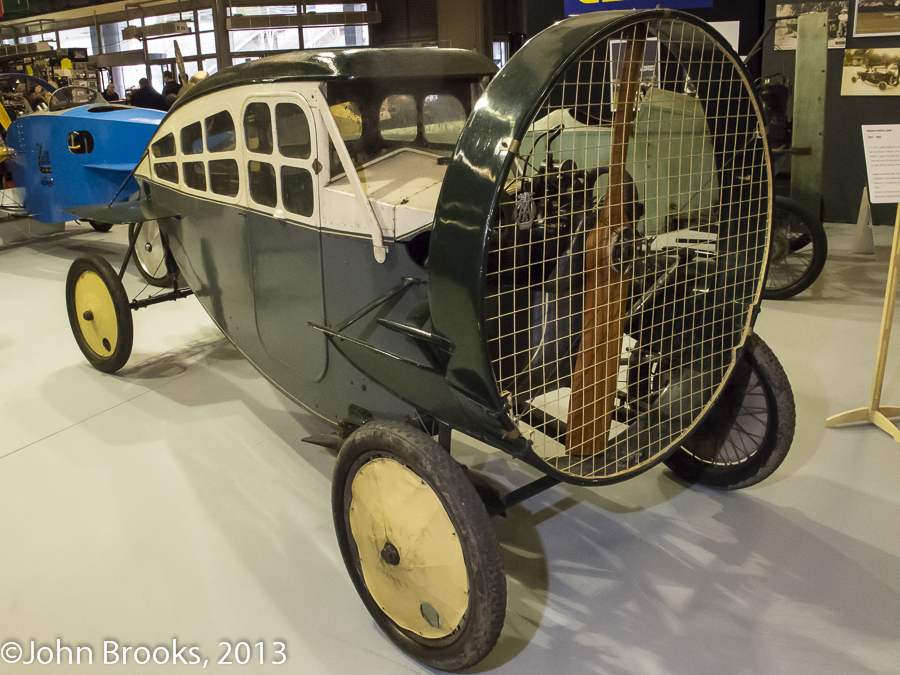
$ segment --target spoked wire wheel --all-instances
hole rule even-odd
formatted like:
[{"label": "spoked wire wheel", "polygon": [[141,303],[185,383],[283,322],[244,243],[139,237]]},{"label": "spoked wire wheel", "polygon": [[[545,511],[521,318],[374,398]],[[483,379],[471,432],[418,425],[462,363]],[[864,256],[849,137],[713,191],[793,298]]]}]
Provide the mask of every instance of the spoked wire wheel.
[{"label": "spoked wire wheel", "polygon": [[684,480],[722,489],[738,489],[758,483],[772,474],[784,460],[792,442],[795,425],[794,399],[787,377],[774,354],[758,335],[752,334],[749,338],[742,358],[714,406],[696,429],[686,438],[678,449],[664,461],[675,474]]},{"label": "spoked wire wheel", "polygon": [[353,434],[340,450],[334,473],[332,500],[336,532],[344,561],[360,597],[379,626],[403,650],[433,668],[455,671],[474,665],[488,654],[499,637],[505,614],[506,588],[499,548],[486,512],[472,484],[446,451],[425,434],[404,424],[372,421]]},{"label": "spoked wire wheel", "polygon": [[[143,223],[135,241],[134,256],[136,266],[139,272],[146,282],[153,286],[160,287],[172,286],[178,274],[178,269],[169,249],[165,235],[160,231],[157,221],[151,220]],[[129,242],[133,239],[137,223],[132,223],[129,227]]]},{"label": "spoked wire wheel", "polygon": [[827,256],[827,237],[820,221],[794,201],[783,197],[776,197],[773,210],[772,237],[770,260],[763,295],[764,299],[784,299],[794,296],[809,287],[819,276],[824,266]]},{"label": "spoked wire wheel", "polygon": [[130,356],[133,344],[133,325],[130,306],[126,292],[116,273],[108,262],[98,254],[77,258],[70,267],[66,283],[66,303],[71,328],[81,350],[90,363],[101,372],[113,373],[122,368]]}]

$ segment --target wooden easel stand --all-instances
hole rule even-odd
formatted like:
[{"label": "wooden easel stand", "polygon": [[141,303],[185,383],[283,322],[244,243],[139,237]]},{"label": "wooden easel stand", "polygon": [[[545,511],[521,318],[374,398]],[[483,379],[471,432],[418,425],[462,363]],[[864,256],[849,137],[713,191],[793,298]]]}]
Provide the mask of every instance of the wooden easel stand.
[{"label": "wooden easel stand", "polygon": [[900,428],[888,419],[900,416],[900,407],[892,406],[881,406],[881,397],[898,283],[900,275],[900,205],[898,205],[894,231],[890,264],[880,334],[880,340],[871,400],[868,407],[851,410],[828,418],[825,427],[830,428],[838,425],[861,422],[870,422],[893,437],[895,441],[900,442]]}]

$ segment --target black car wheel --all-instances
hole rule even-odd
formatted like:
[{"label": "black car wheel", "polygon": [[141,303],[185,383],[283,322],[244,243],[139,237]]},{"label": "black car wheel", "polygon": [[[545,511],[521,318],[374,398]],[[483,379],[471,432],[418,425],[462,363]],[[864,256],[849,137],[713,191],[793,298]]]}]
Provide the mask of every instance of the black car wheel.
[{"label": "black car wheel", "polygon": [[820,221],[794,201],[784,197],[776,197],[774,202],[770,254],[763,297],[767,299],[785,299],[796,295],[810,286],[820,275],[827,258],[828,244],[826,233]]},{"label": "black car wheel", "polygon": [[791,445],[795,427],[795,410],[792,390],[784,370],[771,350],[757,335],[751,333],[741,358],[719,398],[701,423],[664,462],[681,479],[720,489],[737,489],[754,485],[771,475],[785,458]]}]

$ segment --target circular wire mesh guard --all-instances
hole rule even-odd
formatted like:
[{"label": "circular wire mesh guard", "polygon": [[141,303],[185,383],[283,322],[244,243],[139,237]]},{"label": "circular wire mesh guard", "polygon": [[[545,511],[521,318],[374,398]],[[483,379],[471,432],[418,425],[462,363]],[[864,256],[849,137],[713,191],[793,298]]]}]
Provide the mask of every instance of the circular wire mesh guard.
[{"label": "circular wire mesh guard", "polygon": [[770,191],[767,155],[758,109],[741,65],[704,29],[679,19],[643,20],[591,44],[557,81],[532,118],[511,168],[492,228],[484,297],[488,343],[495,378],[516,422],[540,458],[564,473],[591,479],[611,478],[638,469],[675,447],[716,398],[751,325],[753,309],[759,297],[767,252]]}]

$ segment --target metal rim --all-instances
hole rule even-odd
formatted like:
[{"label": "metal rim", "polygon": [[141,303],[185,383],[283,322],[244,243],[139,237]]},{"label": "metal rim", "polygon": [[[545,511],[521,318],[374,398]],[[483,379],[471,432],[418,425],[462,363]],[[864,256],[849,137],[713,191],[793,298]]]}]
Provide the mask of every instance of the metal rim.
[{"label": "metal rim", "polygon": [[167,264],[167,246],[156,220],[143,222],[135,242],[135,256],[138,263],[148,277],[159,280],[168,276],[169,272]]},{"label": "metal rim", "polygon": [[777,289],[786,288],[794,284],[804,276],[813,263],[813,245],[811,233],[803,219],[784,209],[776,209],[781,215],[772,215],[788,221],[784,226],[773,228],[771,247],[771,260],[766,281],[766,289]]},{"label": "metal rim", "polygon": [[106,358],[114,354],[118,341],[118,324],[114,302],[109,290],[100,276],[93,271],[87,269],[77,279],[74,291],[75,308],[80,331],[88,347],[101,358]]},{"label": "metal rim", "polygon": [[456,530],[442,501],[430,484],[397,459],[380,453],[368,453],[355,464],[347,480],[345,517],[357,568],[370,594],[386,616],[414,640],[434,646],[451,643],[464,626],[468,607],[469,582],[466,561]]},{"label": "metal rim", "polygon": [[[751,367],[749,371],[746,386],[741,392],[741,401],[728,402],[735,406],[734,423],[730,428],[728,435],[721,444],[716,442],[707,444],[698,443],[693,450],[681,445],[681,450],[699,461],[714,467],[733,467],[745,463],[754,457],[765,444],[767,439],[774,432],[773,421],[767,401],[771,394],[755,369]],[[704,448],[713,451],[704,453]]]}]

